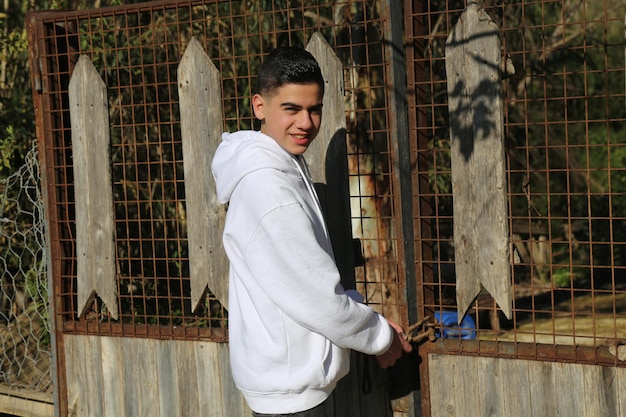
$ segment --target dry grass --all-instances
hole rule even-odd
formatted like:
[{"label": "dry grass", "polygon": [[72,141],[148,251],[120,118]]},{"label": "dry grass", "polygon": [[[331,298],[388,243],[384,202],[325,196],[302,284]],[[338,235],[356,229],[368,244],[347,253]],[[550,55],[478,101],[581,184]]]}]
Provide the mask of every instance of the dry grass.
[{"label": "dry grass", "polygon": [[626,340],[626,294],[597,294],[593,295],[585,294],[561,302],[555,305],[554,312],[545,310],[537,312],[518,322],[516,328],[505,331],[497,335],[493,333],[480,333],[480,339],[523,342],[565,345],[584,345],[591,346],[614,345],[616,340]]}]

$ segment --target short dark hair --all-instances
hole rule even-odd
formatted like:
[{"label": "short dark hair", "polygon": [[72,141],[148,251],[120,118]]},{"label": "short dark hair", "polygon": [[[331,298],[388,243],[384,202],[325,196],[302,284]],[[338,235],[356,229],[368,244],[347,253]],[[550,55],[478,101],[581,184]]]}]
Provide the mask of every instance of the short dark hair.
[{"label": "short dark hair", "polygon": [[263,63],[258,73],[256,88],[256,93],[263,95],[266,94],[271,94],[277,89],[286,84],[318,84],[323,94],[324,88],[324,80],[319,66],[313,55],[304,49],[299,47],[280,47],[273,50],[267,57]]}]

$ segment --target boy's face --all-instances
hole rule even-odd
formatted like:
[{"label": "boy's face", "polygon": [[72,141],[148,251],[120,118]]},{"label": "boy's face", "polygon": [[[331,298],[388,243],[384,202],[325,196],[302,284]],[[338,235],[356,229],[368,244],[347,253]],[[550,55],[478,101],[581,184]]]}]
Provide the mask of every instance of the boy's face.
[{"label": "boy's face", "polygon": [[299,155],[304,153],[319,131],[322,113],[322,90],[317,84],[286,84],[276,90],[273,95],[255,95],[252,100],[254,115],[262,122],[261,132],[271,137],[284,149],[292,155]]}]

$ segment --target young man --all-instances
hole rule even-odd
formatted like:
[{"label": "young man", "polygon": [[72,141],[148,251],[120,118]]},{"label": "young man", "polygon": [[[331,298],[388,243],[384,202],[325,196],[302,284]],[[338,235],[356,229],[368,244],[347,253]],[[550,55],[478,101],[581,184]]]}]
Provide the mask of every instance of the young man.
[{"label": "young man", "polygon": [[255,117],[261,121],[260,131],[242,131],[231,134],[226,133],[214,156],[212,167],[219,201],[228,205],[223,241],[230,262],[229,289],[229,331],[231,366],[235,381],[255,415],[323,416],[323,404],[341,378],[349,372],[350,349],[377,356],[380,365],[386,367],[394,364],[404,351],[409,352],[412,346],[403,339],[401,327],[385,319],[369,307],[352,299],[341,286],[327,229],[307,166],[302,155],[317,135],[321,122],[324,81],[317,63],[311,54],[299,47],[278,48],[270,54],[259,70],[256,93],[251,100]]}]

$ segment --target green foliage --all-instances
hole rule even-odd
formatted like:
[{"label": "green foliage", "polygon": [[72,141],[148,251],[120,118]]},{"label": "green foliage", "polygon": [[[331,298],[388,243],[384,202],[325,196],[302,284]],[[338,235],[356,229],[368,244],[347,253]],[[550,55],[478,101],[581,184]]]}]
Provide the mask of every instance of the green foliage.
[{"label": "green foliage", "polygon": [[0,173],[5,169],[12,169],[12,161],[16,146],[16,140],[14,131],[14,127],[10,125],[6,127],[6,136],[0,143]]},{"label": "green foliage", "polygon": [[50,328],[48,312],[48,295],[47,286],[41,286],[41,279],[46,276],[44,272],[45,268],[43,261],[40,260],[33,265],[31,269],[29,269],[25,275],[26,289],[26,294],[32,302],[28,304],[37,311],[37,315],[41,320],[43,325],[41,329],[41,333],[38,336],[40,341],[44,346],[48,346],[50,342]]},{"label": "green foliage", "polygon": [[29,72],[26,67],[28,62],[27,42],[25,28],[12,26],[14,20],[10,14],[5,14],[4,18],[0,18],[0,63],[4,69],[0,81],[0,178],[5,178],[23,163],[25,154],[29,150],[31,141],[34,137],[33,109],[30,88]]},{"label": "green foliage", "polygon": [[46,1],[12,0],[9,4],[9,9],[0,13],[0,65],[2,69],[0,73],[0,178],[6,178],[23,163],[26,154],[30,148],[30,143],[35,137],[34,112],[31,87],[27,35],[24,25],[26,13],[32,10],[69,10],[118,5],[125,3],[136,3],[140,1],[104,0],[56,0]]},{"label": "green foliage", "polygon": [[552,276],[553,277],[554,287],[560,288],[569,287],[572,281],[570,272],[568,268],[563,268],[555,271]]},{"label": "green foliage", "polygon": [[552,274],[552,283],[555,288],[566,288],[570,287],[579,288],[589,285],[589,274],[586,272],[577,271],[569,268],[570,267],[562,267],[554,270]]}]

